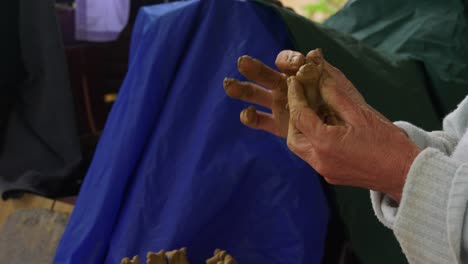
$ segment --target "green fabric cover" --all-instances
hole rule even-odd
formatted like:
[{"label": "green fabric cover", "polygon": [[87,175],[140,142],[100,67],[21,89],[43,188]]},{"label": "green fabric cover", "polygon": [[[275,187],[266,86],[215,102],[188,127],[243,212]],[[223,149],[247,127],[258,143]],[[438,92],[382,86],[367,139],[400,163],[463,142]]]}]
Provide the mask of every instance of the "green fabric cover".
[{"label": "green fabric cover", "polygon": [[[462,1],[449,0],[445,1],[428,0],[396,0],[392,1],[376,0],[356,0],[348,2],[346,6],[323,25],[314,23],[286,9],[273,6],[283,18],[289,30],[297,50],[305,54],[309,51],[318,47],[322,48],[326,59],[345,73],[365,97],[367,102],[393,121],[404,120],[429,130],[440,129],[442,117],[454,108],[468,93],[468,44],[467,24]],[[362,263],[370,264],[381,263],[408,263],[405,258],[392,232],[379,223],[372,210],[368,190],[342,186],[335,186],[332,191],[339,215],[344,224],[348,237],[355,252]]]},{"label": "green fabric cover", "polygon": [[404,55],[421,62],[430,81],[429,91],[433,96],[435,105],[442,115],[441,118],[454,109],[457,104],[468,94],[468,24],[465,7],[463,0],[395,0],[391,1],[379,0],[355,0],[348,2],[344,8],[328,20],[325,24],[357,39],[381,52],[391,56],[395,54]]}]

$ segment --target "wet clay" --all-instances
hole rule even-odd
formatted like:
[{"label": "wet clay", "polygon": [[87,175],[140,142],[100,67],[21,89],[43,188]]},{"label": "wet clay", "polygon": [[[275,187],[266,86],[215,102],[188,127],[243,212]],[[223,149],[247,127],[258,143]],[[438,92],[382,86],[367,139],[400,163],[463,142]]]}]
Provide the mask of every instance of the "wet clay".
[{"label": "wet clay", "polygon": [[241,111],[240,115],[240,119],[242,123],[248,126],[255,126],[257,123],[257,117],[256,108],[253,106],[249,106],[249,107]]},{"label": "wet clay", "polygon": [[309,105],[326,124],[335,125],[340,123],[340,119],[332,109],[326,104],[321,95],[320,88],[320,84],[323,79],[328,77],[328,75],[324,70],[324,66],[323,55],[320,49],[317,49],[310,52],[307,56],[304,65],[300,67],[296,75],[297,80],[303,85],[306,98]]}]

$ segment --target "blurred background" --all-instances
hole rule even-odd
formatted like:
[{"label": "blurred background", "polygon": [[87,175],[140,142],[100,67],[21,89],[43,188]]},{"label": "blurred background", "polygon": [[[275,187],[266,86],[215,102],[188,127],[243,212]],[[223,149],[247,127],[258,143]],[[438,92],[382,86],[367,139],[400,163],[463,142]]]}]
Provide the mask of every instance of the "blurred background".
[{"label": "blurred background", "polygon": [[348,1],[346,0],[283,0],[282,3],[286,6],[290,7],[300,14],[314,21],[318,22],[322,22],[335,13]]}]

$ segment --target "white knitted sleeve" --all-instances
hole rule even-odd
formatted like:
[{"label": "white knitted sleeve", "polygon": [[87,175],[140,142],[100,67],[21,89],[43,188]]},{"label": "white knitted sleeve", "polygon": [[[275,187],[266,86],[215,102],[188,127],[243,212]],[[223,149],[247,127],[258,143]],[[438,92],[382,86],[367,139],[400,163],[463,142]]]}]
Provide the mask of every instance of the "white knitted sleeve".
[{"label": "white knitted sleeve", "polygon": [[[449,235],[450,229],[448,223],[448,218],[449,199],[454,178],[460,178],[468,179],[468,171],[459,163],[438,150],[431,148],[427,148],[418,155],[409,171],[403,191],[402,199],[399,205],[382,193],[371,192],[371,198],[376,215],[382,223],[393,230],[406,256],[411,263],[460,263],[455,261],[457,254],[449,241]],[[458,225],[459,234],[462,225]]]},{"label": "white knitted sleeve", "polygon": [[444,131],[436,132],[427,132],[409,124],[400,122],[396,124],[404,129],[412,140],[423,150],[414,161],[407,176],[400,204],[397,204],[384,194],[371,191],[371,200],[376,215],[382,223],[393,230],[410,263],[467,263],[468,241],[468,217],[467,213],[468,195],[468,99],[465,99],[455,111],[446,117],[444,121]]},{"label": "white knitted sleeve", "polygon": [[397,126],[404,130],[412,141],[421,149],[424,149],[429,147],[437,149],[449,155],[452,153],[456,145],[459,140],[455,135],[452,130],[446,131],[438,131],[428,132],[407,122],[400,121],[393,123]]}]

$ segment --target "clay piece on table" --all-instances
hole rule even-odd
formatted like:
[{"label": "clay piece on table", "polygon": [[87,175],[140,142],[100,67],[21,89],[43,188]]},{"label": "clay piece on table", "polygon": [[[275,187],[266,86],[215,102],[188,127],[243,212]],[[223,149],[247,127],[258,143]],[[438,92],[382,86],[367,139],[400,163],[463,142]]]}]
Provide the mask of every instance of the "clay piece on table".
[{"label": "clay piece on table", "polygon": [[180,248],[182,249],[166,252],[166,256],[168,260],[168,264],[189,264],[187,257],[187,252],[186,248]]},{"label": "clay piece on table", "polygon": [[147,257],[146,264],[167,264],[166,259],[165,251],[164,250],[160,250],[160,251],[156,253],[152,252],[148,252],[147,255]]},{"label": "clay piece on table", "polygon": [[120,264],[131,264],[131,260],[127,257],[126,257],[122,259]]},{"label": "clay piece on table", "polygon": [[216,249],[213,254],[214,256],[206,260],[206,264],[237,264],[237,263],[231,255],[227,254],[227,252],[223,250],[217,249]]},{"label": "clay piece on table", "polygon": [[130,259],[127,257],[126,257],[121,260],[121,264],[140,264],[140,261],[138,256],[135,256],[131,259]]},{"label": "clay piece on table", "polygon": [[131,261],[130,263],[133,264],[140,264],[140,261],[138,256],[134,256]]}]

